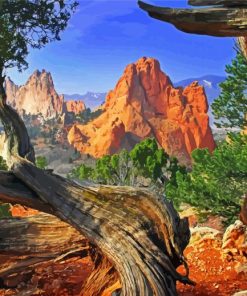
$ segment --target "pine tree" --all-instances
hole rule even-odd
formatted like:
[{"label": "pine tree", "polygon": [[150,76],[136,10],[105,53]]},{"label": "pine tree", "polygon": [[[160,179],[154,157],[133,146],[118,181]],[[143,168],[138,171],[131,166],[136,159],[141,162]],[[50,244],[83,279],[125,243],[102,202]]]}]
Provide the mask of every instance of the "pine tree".
[{"label": "pine tree", "polygon": [[242,129],[246,127],[247,121],[247,61],[244,56],[238,53],[235,59],[233,59],[232,64],[226,66],[226,72],[228,75],[225,81],[220,84],[221,90],[220,96],[216,99],[212,105],[213,113],[217,122],[215,123],[217,127],[223,127],[238,128]]}]

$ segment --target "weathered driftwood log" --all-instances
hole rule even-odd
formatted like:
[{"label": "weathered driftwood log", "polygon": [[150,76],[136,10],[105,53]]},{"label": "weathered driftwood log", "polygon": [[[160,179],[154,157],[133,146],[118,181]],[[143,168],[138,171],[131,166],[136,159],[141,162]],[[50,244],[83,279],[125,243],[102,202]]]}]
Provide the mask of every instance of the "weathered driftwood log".
[{"label": "weathered driftwood log", "polygon": [[247,1],[245,0],[188,0],[188,4],[194,6],[211,6],[222,5],[228,7],[232,7],[247,6]]},{"label": "weathered driftwood log", "polygon": [[0,254],[19,255],[25,255],[45,257],[49,252],[54,258],[73,249],[77,249],[88,244],[88,240],[72,227],[68,224],[63,222],[54,216],[42,213],[28,217],[9,217],[0,219]]},{"label": "weathered driftwood log", "polygon": [[[173,24],[177,28],[182,31],[189,33],[201,34],[208,35],[224,37],[237,36],[235,37],[243,36],[247,36],[247,7],[212,7],[196,9],[190,9],[168,8],[155,6],[138,1],[140,7],[148,13],[152,17],[159,20]],[[246,0],[242,1],[246,3]]]},{"label": "weathered driftwood log", "polygon": [[[49,202],[57,216],[68,222],[82,233],[101,250],[103,262],[107,262],[109,272],[104,279],[100,275],[99,270],[91,277],[94,281],[85,285],[84,295],[102,295],[102,288],[99,294],[94,291],[89,294],[89,286],[95,283],[96,278],[101,278],[106,290],[110,288],[106,285],[110,275],[115,278],[111,282],[116,281],[116,269],[122,285],[122,295],[176,295],[175,281],[179,280],[185,283],[191,283],[186,276],[182,276],[176,272],[176,267],[185,261],[182,254],[189,239],[189,231],[187,221],[179,219],[178,215],[171,204],[145,190],[140,190],[128,187],[115,187],[103,186],[95,188],[84,188],[60,177],[48,174],[44,171],[38,169],[29,163],[21,159],[15,165],[13,170],[15,177],[11,179],[9,173],[0,172],[0,180],[6,180],[1,184],[0,191],[6,187],[4,194],[0,194],[1,200],[24,204],[31,187],[33,191],[29,197],[28,204],[35,208],[36,199],[35,190],[45,203]],[[14,190],[15,199],[6,193],[11,185]],[[21,191],[18,194],[18,187]],[[37,207],[40,208],[40,201]],[[104,259],[108,257],[110,261]]]},{"label": "weathered driftwood log", "polygon": [[72,254],[84,251],[89,250],[88,240],[84,237],[68,224],[51,215],[43,214],[39,214],[31,217],[15,218],[14,217],[6,218],[0,220],[0,256],[1,260],[0,273],[0,278],[4,279],[12,274],[22,272],[20,271],[28,272],[34,268],[42,262],[56,259],[60,259]]}]

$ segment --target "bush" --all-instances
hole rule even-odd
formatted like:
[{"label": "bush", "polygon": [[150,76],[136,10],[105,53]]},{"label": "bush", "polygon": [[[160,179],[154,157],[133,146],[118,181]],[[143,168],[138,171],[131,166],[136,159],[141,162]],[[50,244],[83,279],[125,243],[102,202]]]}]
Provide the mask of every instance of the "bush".
[{"label": "bush", "polygon": [[36,159],[36,166],[41,169],[46,169],[48,165],[48,163],[46,157],[42,156],[38,156]]},{"label": "bush", "polygon": [[0,219],[7,217],[10,217],[11,215],[10,206],[11,208],[10,204],[4,203],[0,203]]},{"label": "bush", "polygon": [[156,186],[155,189],[161,184],[165,183],[169,180],[174,183],[175,177],[175,173],[180,170],[184,170],[184,168],[180,166],[175,158],[171,158],[165,153],[163,149],[159,149],[158,145],[154,139],[147,139],[137,144],[130,152],[124,149],[118,154],[104,156],[96,161],[95,169],[84,165],[84,164],[72,170],[72,172],[68,175],[72,178],[87,179],[101,184],[122,185],[137,185],[137,178],[149,179],[151,184]]},{"label": "bush", "polygon": [[187,203],[199,209],[208,211],[212,214],[219,215],[226,218],[226,223],[231,223],[237,218],[240,211],[241,199],[247,188],[247,136],[239,135],[230,135],[227,141],[224,141],[212,154],[206,149],[197,149],[192,152],[193,164],[191,172],[186,173],[176,172],[176,183],[171,183],[166,186],[166,194],[168,198],[174,202],[177,207],[182,203]]},{"label": "bush", "polygon": [[3,158],[3,157],[0,156],[0,170],[7,170],[8,168],[6,162]]}]

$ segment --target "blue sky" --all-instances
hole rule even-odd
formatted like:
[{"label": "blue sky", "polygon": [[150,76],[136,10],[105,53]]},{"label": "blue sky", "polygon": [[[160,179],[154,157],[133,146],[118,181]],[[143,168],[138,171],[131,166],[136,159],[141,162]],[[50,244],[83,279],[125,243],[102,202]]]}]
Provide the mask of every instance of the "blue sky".
[{"label": "blue sky", "polygon": [[[143,56],[153,57],[159,59],[163,71],[167,73],[174,82],[191,77],[197,77],[208,74],[224,75],[225,64],[230,62],[234,55],[234,38],[220,38],[187,34],[179,31],[171,25],[151,18],[137,6],[137,0],[79,0],[80,4],[79,9],[70,21],[69,26],[62,35],[62,41],[50,44],[41,50],[31,50],[28,58],[29,69],[19,74],[15,69],[9,71],[8,75],[18,84],[23,84],[35,69],[45,69],[52,73],[56,89],[60,93],[83,93],[87,91],[104,92],[113,88],[120,77],[126,65],[135,61]],[[145,1],[161,6],[180,7],[186,5],[186,1],[156,1],[147,0]]]}]

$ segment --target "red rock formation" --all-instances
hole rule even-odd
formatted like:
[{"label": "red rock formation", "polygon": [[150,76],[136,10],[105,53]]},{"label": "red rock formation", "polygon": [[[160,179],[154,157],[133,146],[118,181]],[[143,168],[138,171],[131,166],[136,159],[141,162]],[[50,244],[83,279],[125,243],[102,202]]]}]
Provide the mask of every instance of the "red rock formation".
[{"label": "red rock formation", "polygon": [[9,78],[7,78],[5,84],[8,104],[15,108],[20,115],[27,114],[36,115],[40,114],[46,119],[57,117],[63,113],[71,112],[77,114],[81,112],[86,109],[86,107],[83,101],[76,101],[72,100],[65,102],[63,95],[58,95],[54,87],[53,81],[52,77],[50,73],[44,70],[40,73],[37,69],[30,77],[25,85],[19,87]]},{"label": "red rock formation", "polygon": [[25,207],[21,205],[15,204],[17,205],[12,205],[10,211],[12,216],[17,217],[26,217],[36,215],[39,213],[38,211],[30,208]]},{"label": "red rock formation", "polygon": [[64,100],[63,95],[58,95],[54,87],[53,81],[50,73],[43,70],[40,73],[37,69],[31,76],[28,80],[26,84],[20,87],[17,86],[9,79],[6,80],[6,90],[8,103],[17,110],[19,114],[27,114],[36,115],[41,114],[46,119],[55,117],[62,114],[63,108],[63,104]]},{"label": "red rock formation", "polygon": [[158,61],[151,58],[142,58],[135,63],[128,65],[125,70],[123,75],[118,82],[114,90],[110,91],[103,106],[104,113],[93,121],[86,125],[76,125],[70,131],[68,135],[68,139],[71,144],[82,153],[87,153],[95,157],[116,152],[122,148],[122,144],[127,135],[133,138],[137,141],[149,137],[155,137],[159,143],[169,154],[177,157],[182,161],[188,162],[190,153],[196,148],[201,148],[208,147],[211,152],[216,147],[209,124],[209,118],[207,114],[208,108],[207,99],[203,87],[199,86],[196,81],[184,89],[180,88],[174,88],[168,76],[162,72]]},{"label": "red rock formation", "polygon": [[66,102],[65,103],[65,109],[67,112],[71,112],[75,114],[79,114],[80,113],[86,109],[86,107],[83,101],[78,101],[70,100]]}]

